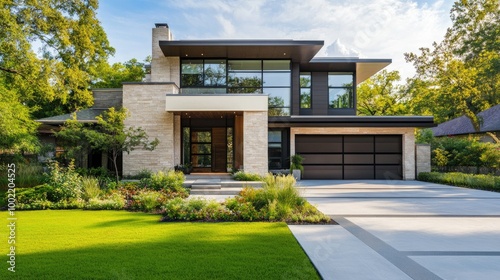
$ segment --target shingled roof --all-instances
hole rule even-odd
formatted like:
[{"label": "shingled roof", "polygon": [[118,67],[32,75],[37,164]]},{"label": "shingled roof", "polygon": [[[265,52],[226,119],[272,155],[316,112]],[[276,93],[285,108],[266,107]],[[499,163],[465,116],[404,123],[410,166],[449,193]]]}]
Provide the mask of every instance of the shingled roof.
[{"label": "shingled roof", "polygon": [[492,132],[500,131],[500,104],[499,104],[479,113],[478,116],[482,119],[482,123],[480,127],[480,131],[475,131],[471,121],[468,117],[464,116],[457,118],[451,120],[440,124],[436,127],[432,128],[434,136],[460,135],[469,134],[479,133]]}]

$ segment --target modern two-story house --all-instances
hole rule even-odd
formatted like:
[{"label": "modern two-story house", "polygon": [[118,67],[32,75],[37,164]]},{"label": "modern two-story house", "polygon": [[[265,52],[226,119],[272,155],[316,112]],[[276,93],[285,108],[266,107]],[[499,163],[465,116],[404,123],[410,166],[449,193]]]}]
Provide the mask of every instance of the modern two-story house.
[{"label": "modern two-story house", "polygon": [[391,59],[321,58],[314,57],[324,45],[324,41],[294,40],[173,40],[168,24],[156,24],[152,38],[152,57],[150,73],[144,82],[123,83],[123,104],[131,113],[125,125],[140,126],[152,137],[161,140],[154,152],[138,150],[123,155],[123,174],[134,174],[144,169],[157,170],[173,167],[178,164],[192,163],[193,172],[225,172],[235,167],[249,172],[265,173],[271,170],[289,169],[289,157],[295,153],[304,156],[304,179],[415,179],[415,151],[414,128],[434,126],[433,117],[411,116],[356,116],[356,86],[391,63]]}]

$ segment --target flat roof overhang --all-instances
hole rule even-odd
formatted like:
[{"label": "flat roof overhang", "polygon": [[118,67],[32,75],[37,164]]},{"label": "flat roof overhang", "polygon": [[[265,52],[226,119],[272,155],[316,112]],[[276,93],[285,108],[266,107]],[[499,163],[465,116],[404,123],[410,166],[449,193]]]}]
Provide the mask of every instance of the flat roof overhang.
[{"label": "flat roof overhang", "polygon": [[372,76],[376,73],[392,63],[392,59],[368,59],[353,57],[345,57],[331,58],[327,57],[325,58],[314,58],[308,62],[302,62],[300,65],[301,71],[335,72],[356,72],[356,85],[364,81]]},{"label": "flat roof overhang", "polygon": [[169,56],[201,58],[217,58],[258,59],[290,59],[294,62],[308,62],[313,58],[324,45],[324,41],[318,40],[178,40],[176,41],[159,41],[159,45],[164,55]]},{"label": "flat roof overhang", "polygon": [[244,111],[268,111],[268,96],[264,94],[166,94],[166,105],[165,110],[168,112],[183,112],[187,111],[191,112],[204,111],[227,112]]},{"label": "flat roof overhang", "polygon": [[284,127],[410,127],[423,128],[434,127],[436,125],[432,116],[302,116],[280,117],[272,117],[270,116],[268,120],[269,124],[269,127],[277,127],[275,128]]}]

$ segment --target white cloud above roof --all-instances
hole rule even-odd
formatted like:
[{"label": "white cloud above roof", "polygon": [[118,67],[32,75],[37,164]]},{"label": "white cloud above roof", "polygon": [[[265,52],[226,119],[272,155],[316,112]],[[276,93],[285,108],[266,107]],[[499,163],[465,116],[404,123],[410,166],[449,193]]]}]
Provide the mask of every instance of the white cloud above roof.
[{"label": "white cloud above roof", "polygon": [[114,61],[123,61],[133,58],[144,59],[151,51],[151,29],[157,21],[169,23],[175,39],[303,39],[325,40],[325,46],[317,56],[361,56],[367,58],[390,58],[394,61],[389,70],[400,70],[403,77],[413,76],[413,67],[405,62],[403,52],[417,52],[419,47],[430,47],[433,41],[441,41],[450,24],[449,13],[453,0],[423,1],[393,0],[356,0],[352,1],[308,0],[269,1],[265,0],[208,0],[200,1],[190,0],[176,1],[166,0],[144,1],[122,0],[119,5],[110,1],[102,1],[98,14],[112,45],[117,49]]}]

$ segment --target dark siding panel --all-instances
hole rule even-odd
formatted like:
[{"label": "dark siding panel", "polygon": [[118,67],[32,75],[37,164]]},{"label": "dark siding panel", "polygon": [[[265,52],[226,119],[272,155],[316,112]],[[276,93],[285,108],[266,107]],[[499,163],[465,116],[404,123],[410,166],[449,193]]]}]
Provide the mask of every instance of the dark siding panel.
[{"label": "dark siding panel", "polygon": [[312,95],[312,109],[313,115],[328,115],[328,72],[312,72],[312,89],[311,87]]},{"label": "dark siding panel", "polygon": [[299,63],[293,63],[292,66],[292,89],[291,87],[292,94],[291,115],[299,115],[300,113],[300,68]]},{"label": "dark siding panel", "polygon": [[367,136],[363,135],[357,136],[345,136],[344,139],[344,152],[347,153],[373,153],[374,151],[374,141],[373,136]]},{"label": "dark siding panel", "polygon": [[304,170],[303,179],[337,179],[341,180],[342,178],[342,167],[341,165],[337,166],[333,165],[307,165],[309,166],[304,166]]},{"label": "dark siding panel", "polygon": [[375,152],[378,153],[401,153],[402,149],[402,136],[398,135],[389,135],[385,136],[375,136]]},{"label": "dark siding panel", "polygon": [[344,179],[348,180],[351,179],[373,179],[375,176],[374,171],[374,167],[371,165],[344,165]]},{"label": "dark siding panel", "polygon": [[342,160],[342,155],[340,154],[303,154],[304,159],[303,164],[339,164],[341,165],[343,161]]},{"label": "dark siding panel", "polygon": [[376,174],[375,179],[394,180],[401,180],[402,178],[402,166],[400,165],[393,165],[387,166],[389,165],[385,165],[381,166],[376,166],[375,168],[375,172]]}]

